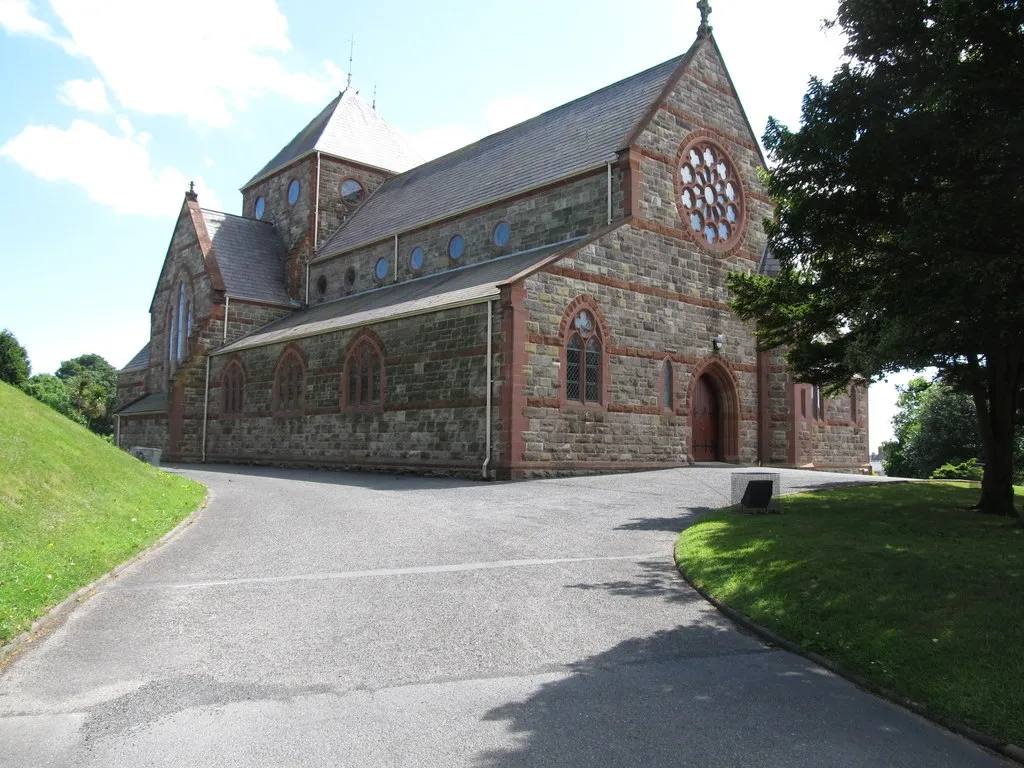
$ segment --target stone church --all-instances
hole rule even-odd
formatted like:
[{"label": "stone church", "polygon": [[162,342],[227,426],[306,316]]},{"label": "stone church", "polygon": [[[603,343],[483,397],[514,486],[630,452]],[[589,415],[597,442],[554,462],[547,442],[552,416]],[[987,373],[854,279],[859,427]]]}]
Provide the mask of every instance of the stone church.
[{"label": "stone church", "polygon": [[305,465],[439,473],[502,479],[544,475],[667,468],[708,461],[860,471],[868,467],[867,390],[854,383],[842,397],[827,400],[816,387],[794,382],[778,353],[759,353],[750,329],[729,310],[725,278],[730,271],[774,270],[761,222],[773,209],[757,178],[764,160],[706,19],[686,53],[427,163],[355,91],[344,90],[244,186],[242,216],[207,210],[192,190],[185,196],[151,301],[150,341],[118,375],[118,445],[159,447],[170,460]]}]

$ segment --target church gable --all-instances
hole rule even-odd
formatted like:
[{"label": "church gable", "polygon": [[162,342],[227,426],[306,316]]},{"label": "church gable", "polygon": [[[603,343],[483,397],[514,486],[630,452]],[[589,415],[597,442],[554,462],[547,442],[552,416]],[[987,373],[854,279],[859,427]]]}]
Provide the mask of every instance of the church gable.
[{"label": "church gable", "polygon": [[638,178],[633,186],[635,199],[632,211],[641,218],[673,230],[683,239],[692,242],[695,249],[723,257],[757,261],[766,243],[760,220],[773,212],[758,178],[758,170],[765,162],[713,36],[703,39],[691,62],[636,136],[631,154],[631,164]]}]

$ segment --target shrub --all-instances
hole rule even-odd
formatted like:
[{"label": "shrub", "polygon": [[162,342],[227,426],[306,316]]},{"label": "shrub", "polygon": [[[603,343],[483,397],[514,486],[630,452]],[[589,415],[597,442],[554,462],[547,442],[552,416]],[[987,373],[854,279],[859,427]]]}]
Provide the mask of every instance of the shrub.
[{"label": "shrub", "polygon": [[946,463],[934,470],[931,476],[932,479],[947,479],[970,480],[981,481],[983,474],[983,468],[979,466],[976,459],[972,458],[967,461],[957,464]]}]

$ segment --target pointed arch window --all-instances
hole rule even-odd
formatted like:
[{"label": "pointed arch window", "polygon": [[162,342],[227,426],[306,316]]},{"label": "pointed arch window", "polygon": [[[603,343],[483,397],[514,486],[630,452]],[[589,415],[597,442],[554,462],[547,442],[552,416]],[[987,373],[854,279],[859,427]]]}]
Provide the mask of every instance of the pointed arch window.
[{"label": "pointed arch window", "polygon": [[587,309],[581,309],[573,318],[570,335],[566,343],[566,370],[565,397],[567,401],[587,405],[592,404],[601,405],[602,379],[602,343],[596,330],[596,322],[593,312]]},{"label": "pointed arch window", "polygon": [[672,364],[670,360],[666,359],[663,363],[660,381],[661,397],[662,407],[668,409],[673,409],[675,405],[674,396],[674,377]]},{"label": "pointed arch window", "polygon": [[384,400],[384,363],[382,353],[378,345],[368,338],[363,338],[354,344],[347,358],[345,368],[345,388],[344,403],[347,410],[373,410],[382,408]]},{"label": "pointed arch window", "polygon": [[244,410],[245,376],[241,364],[235,359],[225,369],[222,380],[222,405],[221,414],[227,416],[240,416]]},{"label": "pointed arch window", "polygon": [[172,292],[171,305],[168,314],[167,348],[168,374],[173,374],[180,363],[190,355],[190,341],[193,333],[192,298],[184,280],[176,283],[176,289]]},{"label": "pointed arch window", "polygon": [[302,411],[304,405],[305,383],[305,365],[299,354],[294,350],[288,350],[284,354],[277,368],[274,387],[274,410],[278,412],[291,413]]}]

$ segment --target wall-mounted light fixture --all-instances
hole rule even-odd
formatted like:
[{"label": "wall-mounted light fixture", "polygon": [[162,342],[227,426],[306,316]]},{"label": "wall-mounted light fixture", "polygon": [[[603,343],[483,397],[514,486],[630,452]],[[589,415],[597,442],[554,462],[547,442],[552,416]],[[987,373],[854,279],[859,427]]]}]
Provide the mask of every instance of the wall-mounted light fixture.
[{"label": "wall-mounted light fixture", "polygon": [[725,339],[723,334],[718,334],[713,340],[713,349],[716,351],[720,351],[724,345]]}]

